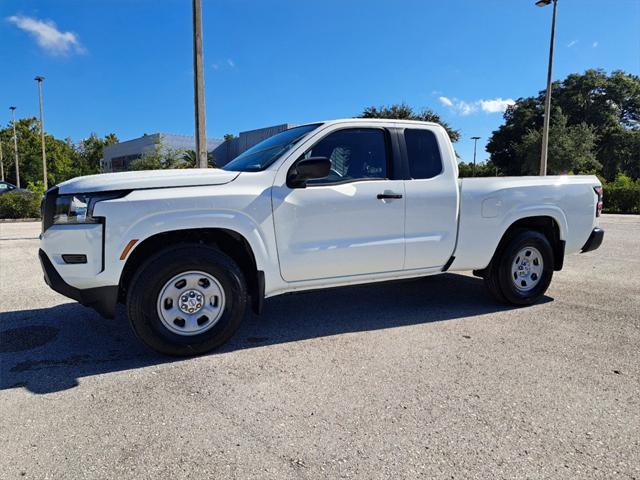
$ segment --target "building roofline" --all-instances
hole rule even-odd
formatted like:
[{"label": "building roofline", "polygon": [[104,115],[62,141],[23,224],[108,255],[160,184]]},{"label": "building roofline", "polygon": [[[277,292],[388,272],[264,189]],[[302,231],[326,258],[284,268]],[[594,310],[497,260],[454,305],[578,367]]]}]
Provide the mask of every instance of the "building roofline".
[{"label": "building roofline", "polygon": [[[144,134],[138,137],[127,140],[119,141],[117,143],[104,147],[106,148],[110,147],[114,145],[122,145],[140,141],[141,139],[154,137],[158,137],[158,140],[161,140],[163,136],[168,136],[194,140],[195,142],[195,136],[176,134],[165,132],[156,132],[149,134]],[[209,137],[206,142],[224,142],[224,139]]]},{"label": "building roofline", "polygon": [[135,138],[127,140],[119,141],[117,143],[104,147],[106,148],[113,145],[120,145],[138,141],[143,138],[152,137],[161,135],[161,133],[153,133],[151,134],[145,134]]}]

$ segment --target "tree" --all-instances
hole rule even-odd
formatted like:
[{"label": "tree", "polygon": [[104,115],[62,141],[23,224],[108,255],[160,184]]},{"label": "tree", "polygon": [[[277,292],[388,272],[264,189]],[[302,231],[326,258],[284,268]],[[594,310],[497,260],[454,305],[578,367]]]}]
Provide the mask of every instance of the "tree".
[{"label": "tree", "polygon": [[[194,150],[187,150],[183,152],[182,157],[183,163],[175,168],[196,168],[196,154]],[[210,168],[218,168],[212,151],[209,151],[207,155],[208,159],[208,164]]]},{"label": "tree", "polygon": [[187,150],[183,153],[182,157],[183,163],[185,166],[185,168],[195,168],[197,164],[197,156],[195,150]]},{"label": "tree", "polygon": [[[60,140],[48,133],[45,133],[45,143],[47,158],[47,173],[49,184],[53,185],[76,176],[100,173],[100,163],[104,146],[119,142],[115,134],[110,134],[101,139],[94,134],[76,144],[70,139]],[[16,128],[21,185],[34,184],[42,180],[42,164],[41,143],[38,120],[34,118],[24,118],[16,121]],[[7,180],[15,183],[15,164],[13,150],[13,134],[12,125],[10,124],[0,130],[0,140],[3,146],[5,173]]]},{"label": "tree", "polygon": [[458,163],[459,175],[460,178],[469,177],[492,177],[496,176],[496,169],[491,163],[487,162],[478,163],[474,166],[473,162],[462,162]]},{"label": "tree", "polygon": [[[196,168],[196,154],[194,150],[177,150],[166,147],[162,144],[157,144],[154,149],[147,152],[140,158],[133,161],[129,164],[129,169],[134,170],[149,170]],[[216,168],[216,166],[212,152],[208,152],[208,162],[210,167]]]},{"label": "tree", "polygon": [[[572,74],[562,81],[554,82],[552,88],[552,112],[549,151],[549,173],[571,172],[576,173],[596,171],[611,182],[620,171],[636,179],[640,173],[640,77],[620,71],[607,75],[603,70],[588,70],[583,74]],[[540,139],[544,110],[544,90],[538,96],[518,99],[515,105],[509,107],[504,114],[504,124],[494,131],[486,149],[491,155],[491,162],[508,175],[537,174],[535,155],[539,157],[540,147],[534,143]],[[580,135],[586,135],[584,142],[580,142]],[[589,153],[584,149],[589,142]],[[556,120],[562,123],[554,128]],[[579,157],[572,161],[571,156]]]},{"label": "tree", "polygon": [[[556,108],[552,113],[549,136],[548,165],[548,171],[561,174],[574,173],[595,173],[600,170],[601,165],[596,159],[594,148],[596,137],[593,127],[583,123],[571,126],[567,126],[567,117],[563,115],[560,109]],[[516,153],[521,160],[520,175],[537,175],[539,171],[539,164],[541,153],[542,132],[538,129],[529,129],[516,148]]]},{"label": "tree", "polygon": [[151,150],[143,154],[142,157],[132,161],[129,165],[129,170],[153,170],[177,168],[177,165],[183,162],[182,156],[176,155],[176,152],[164,148],[162,144],[158,144]]},{"label": "tree", "polygon": [[85,175],[97,173],[101,171],[101,160],[103,156],[103,151],[106,146],[118,143],[118,139],[116,135],[112,133],[107,135],[101,139],[95,133],[91,133],[89,137],[80,141],[76,148],[78,156],[78,163],[77,167],[79,175]]},{"label": "tree", "polygon": [[405,103],[400,103],[387,106],[372,106],[365,108],[358,118],[375,118],[392,119],[413,120],[431,122],[440,124],[447,132],[452,142],[457,142],[460,138],[460,132],[452,128],[436,113],[429,109],[423,109],[419,111],[414,111],[414,109]]},{"label": "tree", "polygon": [[[16,121],[16,131],[21,184],[25,186],[30,182],[34,183],[42,179],[42,167],[41,142],[37,118],[24,118]],[[49,183],[53,185],[68,179],[76,175],[75,165],[76,153],[73,143],[69,139],[61,140],[55,138],[49,134],[45,134],[45,145],[47,152],[47,166]],[[13,132],[12,125],[10,124],[0,131],[0,140],[5,147],[3,151],[4,157],[5,176],[8,181],[15,183],[16,179],[13,146]]]}]

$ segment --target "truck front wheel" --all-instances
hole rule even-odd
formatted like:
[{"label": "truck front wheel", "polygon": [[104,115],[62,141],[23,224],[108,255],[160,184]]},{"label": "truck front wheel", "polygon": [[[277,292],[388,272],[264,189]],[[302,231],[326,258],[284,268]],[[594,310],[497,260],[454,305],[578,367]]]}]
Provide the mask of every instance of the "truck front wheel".
[{"label": "truck front wheel", "polygon": [[127,297],[128,316],[135,333],[147,346],[163,354],[178,356],[198,355],[209,351],[221,345],[233,335],[243,320],[247,302],[246,284],[241,270],[231,258],[214,248],[198,244],[184,244],[162,250],[145,262],[132,278]]},{"label": "truck front wheel", "polygon": [[552,248],[546,236],[537,231],[525,230],[517,233],[510,238],[501,250],[497,252],[485,274],[485,282],[490,292],[498,301],[515,305],[530,305],[537,301],[546,291],[551,281],[554,269]]}]

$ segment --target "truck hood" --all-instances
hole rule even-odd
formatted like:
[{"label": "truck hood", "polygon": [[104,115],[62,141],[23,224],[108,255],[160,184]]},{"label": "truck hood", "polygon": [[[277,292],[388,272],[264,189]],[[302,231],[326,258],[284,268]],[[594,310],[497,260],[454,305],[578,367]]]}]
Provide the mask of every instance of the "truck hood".
[{"label": "truck hood", "polygon": [[133,171],[92,175],[74,178],[58,184],[59,194],[88,193],[121,190],[150,189],[154,188],[219,185],[231,182],[238,176],[240,172],[227,171],[220,169],[192,169]]}]

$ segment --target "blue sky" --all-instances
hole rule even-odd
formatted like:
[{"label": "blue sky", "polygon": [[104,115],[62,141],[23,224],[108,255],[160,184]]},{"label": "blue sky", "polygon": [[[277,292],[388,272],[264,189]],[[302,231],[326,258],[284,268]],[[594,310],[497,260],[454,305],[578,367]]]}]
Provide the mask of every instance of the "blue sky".
[{"label": "blue sky", "polygon": [[[324,0],[320,1],[268,0],[203,0],[204,48],[208,135],[214,137],[278,123],[298,123],[357,115],[366,106],[400,102],[437,111],[464,136],[455,147],[464,160],[472,160],[473,143],[468,137],[480,135],[479,160],[487,158],[482,147],[492,131],[502,123],[501,111],[510,100],[531,95],[544,88],[552,7],[537,8],[532,0]],[[193,135],[193,106],[191,1],[179,0],[0,0],[0,125],[9,122],[8,106],[16,104],[18,116],[36,116],[38,109],[35,75],[45,75],[45,127],[54,135],[78,140],[94,132],[101,135],[114,131],[122,140],[157,131]],[[640,74],[640,0],[559,0],[554,79],[594,67]]]}]

